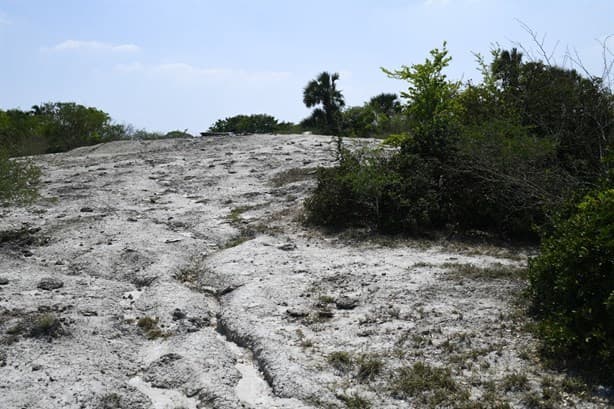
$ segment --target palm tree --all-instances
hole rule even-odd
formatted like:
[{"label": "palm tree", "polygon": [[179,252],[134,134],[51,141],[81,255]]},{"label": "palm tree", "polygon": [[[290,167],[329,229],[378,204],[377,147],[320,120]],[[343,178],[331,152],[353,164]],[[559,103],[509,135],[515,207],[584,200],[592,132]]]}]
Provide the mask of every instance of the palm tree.
[{"label": "palm tree", "polygon": [[337,90],[335,82],[340,78],[338,73],[331,74],[327,72],[323,72],[314,80],[310,81],[304,89],[303,100],[306,106],[311,108],[321,104],[321,108],[316,108],[308,120],[316,126],[335,135],[339,133],[340,127],[340,117],[341,109],[345,104],[341,91]]},{"label": "palm tree", "polygon": [[505,50],[501,51],[492,64],[492,70],[496,78],[502,80],[502,86],[504,90],[510,90],[513,92],[518,89],[523,54],[513,47],[511,51]]}]

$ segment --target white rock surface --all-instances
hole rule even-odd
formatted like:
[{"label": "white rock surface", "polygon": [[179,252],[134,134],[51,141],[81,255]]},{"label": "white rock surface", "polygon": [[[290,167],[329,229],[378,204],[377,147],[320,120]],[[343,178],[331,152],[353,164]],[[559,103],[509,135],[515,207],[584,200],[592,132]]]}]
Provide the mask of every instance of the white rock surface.
[{"label": "white rock surface", "polygon": [[[314,168],[333,164],[333,144],[329,137],[309,135],[278,136],[257,135],[204,139],[116,142],[33,158],[43,169],[42,198],[33,206],[0,208],[0,232],[19,232],[18,237],[0,242],[0,276],[8,282],[0,287],[0,355],[5,363],[0,369],[0,408],[295,408],[344,407],[343,397],[357,394],[369,400],[374,408],[420,407],[419,401],[397,399],[388,386],[398,368],[419,361],[452,367],[455,379],[478,399],[488,381],[499,382],[508,373],[526,373],[534,390],[548,373],[533,360],[520,357],[536,343],[515,325],[508,301],[523,284],[518,280],[449,279],[445,263],[487,265],[524,265],[527,256],[503,249],[451,246],[396,240],[393,246],[326,236],[299,223],[303,200],[314,185]],[[376,379],[360,382],[355,372],[339,373],[328,361],[331,352],[346,351],[354,357],[374,356],[384,364]],[[64,332],[34,338],[19,328],[48,314],[60,320]],[[36,287],[47,276],[61,280],[63,287],[47,291]],[[523,406],[521,393],[501,393],[514,406]],[[454,363],[451,357],[473,351],[476,359]],[[595,404],[567,395],[568,401],[581,407],[599,407]],[[334,300],[346,297],[352,300],[351,308],[337,309]],[[352,145],[377,143],[371,140],[351,141]]]}]

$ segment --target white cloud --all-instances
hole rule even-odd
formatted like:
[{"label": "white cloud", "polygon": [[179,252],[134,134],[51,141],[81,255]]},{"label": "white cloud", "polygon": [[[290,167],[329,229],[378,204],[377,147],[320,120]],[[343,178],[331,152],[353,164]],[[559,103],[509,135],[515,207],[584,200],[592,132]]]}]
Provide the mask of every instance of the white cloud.
[{"label": "white cloud", "polygon": [[59,43],[52,47],[45,50],[61,52],[62,51],[104,51],[111,52],[130,53],[140,51],[139,47],[133,44],[114,44],[96,41],[89,41],[67,40],[66,41]]}]

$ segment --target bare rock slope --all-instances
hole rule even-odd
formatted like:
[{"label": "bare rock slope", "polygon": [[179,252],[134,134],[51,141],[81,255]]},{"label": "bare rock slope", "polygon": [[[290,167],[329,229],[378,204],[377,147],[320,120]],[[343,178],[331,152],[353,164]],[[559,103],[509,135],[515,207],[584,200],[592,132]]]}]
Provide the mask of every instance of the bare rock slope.
[{"label": "bare rock slope", "polygon": [[[504,249],[437,245],[417,242],[358,242],[322,235],[300,224],[302,202],[314,184],[315,167],[333,164],[333,146],[329,137],[256,135],[202,139],[117,142],[34,158],[43,171],[42,199],[28,208],[0,208],[0,406],[6,408],[302,408],[507,407],[529,407],[550,402],[559,406],[600,407],[607,404],[560,374],[544,370],[534,354],[535,342],[519,327],[517,307],[511,304],[524,284],[518,273],[526,263],[526,255]],[[350,144],[376,144],[363,139]]]}]

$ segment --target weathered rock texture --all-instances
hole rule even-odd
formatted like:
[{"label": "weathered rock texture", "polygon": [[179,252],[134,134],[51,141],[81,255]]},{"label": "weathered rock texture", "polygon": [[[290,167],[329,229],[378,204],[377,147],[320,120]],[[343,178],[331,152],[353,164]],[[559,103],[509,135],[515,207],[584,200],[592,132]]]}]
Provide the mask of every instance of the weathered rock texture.
[{"label": "weathered rock texture", "polygon": [[[0,207],[0,276],[0,405],[4,408],[282,408],[354,407],[360,399],[376,408],[419,407],[428,404],[419,397],[406,396],[391,389],[398,369],[420,362],[449,368],[457,384],[474,400],[482,399],[493,384],[501,400],[522,408],[527,393],[541,394],[541,381],[547,376],[560,381],[562,375],[545,371],[534,359],[535,342],[518,327],[510,303],[523,281],[507,277],[485,278],[450,274],[457,266],[523,266],[527,255],[502,249],[436,245],[409,241],[361,242],[321,234],[299,223],[303,200],[314,183],[315,167],[334,163],[330,137],[260,135],[179,140],[117,142],[33,158],[43,169],[42,198],[30,208]],[[523,390],[505,390],[506,375],[524,373],[528,381]],[[563,393],[561,402],[598,407],[601,403]],[[331,358],[337,352],[346,352],[352,363],[341,372]],[[363,375],[366,358],[380,362],[377,373]],[[46,337],[30,337],[33,326]],[[372,144],[376,141],[362,140],[351,144]]]}]

